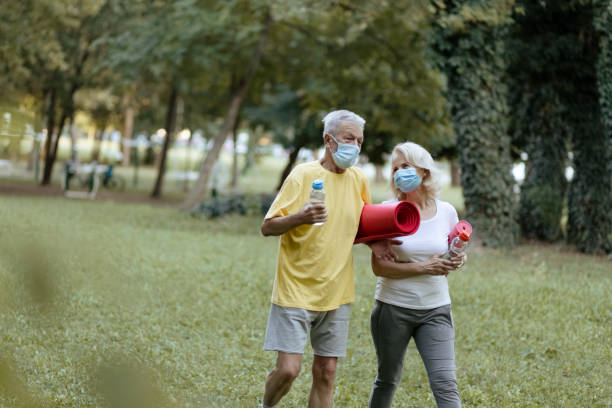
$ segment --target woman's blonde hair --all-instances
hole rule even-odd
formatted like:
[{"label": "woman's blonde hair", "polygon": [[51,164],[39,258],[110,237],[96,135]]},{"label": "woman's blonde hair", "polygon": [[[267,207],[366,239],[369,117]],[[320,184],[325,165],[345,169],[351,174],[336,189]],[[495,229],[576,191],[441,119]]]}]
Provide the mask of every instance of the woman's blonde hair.
[{"label": "woman's blonde hair", "polygon": [[425,175],[422,182],[425,192],[425,200],[429,201],[437,198],[441,189],[440,172],[434,160],[429,152],[421,146],[412,142],[405,142],[395,146],[391,155],[391,160],[392,164],[390,181],[392,190],[396,198],[401,199],[402,191],[395,186],[393,179],[393,162],[398,159],[402,158],[412,166],[427,170],[428,174]]}]

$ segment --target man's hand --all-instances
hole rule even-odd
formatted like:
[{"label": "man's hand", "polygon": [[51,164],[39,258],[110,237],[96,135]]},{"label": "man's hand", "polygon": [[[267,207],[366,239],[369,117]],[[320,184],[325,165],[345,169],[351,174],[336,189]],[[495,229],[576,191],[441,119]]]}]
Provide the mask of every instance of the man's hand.
[{"label": "man's hand", "polygon": [[385,239],[381,240],[366,243],[371,249],[374,257],[378,259],[392,262],[396,262],[397,258],[395,254],[392,250],[392,245],[401,245],[403,241],[395,239]]},{"label": "man's hand", "polygon": [[307,224],[324,223],[327,219],[327,214],[325,205],[321,202],[316,202],[308,201],[301,209],[299,212],[300,216],[300,224]]}]

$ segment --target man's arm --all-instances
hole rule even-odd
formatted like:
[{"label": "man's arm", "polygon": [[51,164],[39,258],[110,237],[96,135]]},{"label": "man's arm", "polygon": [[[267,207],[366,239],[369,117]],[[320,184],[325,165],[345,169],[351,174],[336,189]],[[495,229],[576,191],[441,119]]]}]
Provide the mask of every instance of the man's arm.
[{"label": "man's arm", "polygon": [[382,240],[366,242],[365,244],[370,247],[371,250],[374,257],[392,262],[397,260],[396,256],[392,249],[392,245],[401,245],[402,241],[395,239],[382,239]]},{"label": "man's arm", "polygon": [[327,215],[325,206],[323,203],[315,202],[307,202],[297,213],[265,219],[262,224],[261,229],[262,236],[276,236],[281,235],[300,225],[307,224],[312,224],[320,222],[325,222],[327,219]]}]

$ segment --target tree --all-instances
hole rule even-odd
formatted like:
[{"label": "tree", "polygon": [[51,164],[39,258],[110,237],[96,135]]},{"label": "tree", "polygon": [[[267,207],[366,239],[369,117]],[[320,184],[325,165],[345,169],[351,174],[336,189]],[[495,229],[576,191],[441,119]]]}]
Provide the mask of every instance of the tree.
[{"label": "tree", "polygon": [[[193,208],[203,197],[208,187],[208,182],[213,166],[217,159],[227,135],[233,130],[242,105],[246,97],[265,50],[269,32],[273,21],[268,8],[265,4],[259,7],[239,1],[223,5],[231,8],[234,15],[221,23],[228,25],[214,25],[217,35],[230,26],[239,27],[234,36],[221,35],[217,44],[224,56],[216,63],[225,68],[230,76],[229,89],[229,101],[220,132],[213,138],[213,145],[201,165],[198,179],[181,206],[185,210]],[[247,55],[241,55],[237,58],[231,58],[230,49],[236,51],[242,49],[250,51]],[[252,33],[258,33],[253,38]],[[230,8],[223,11],[229,12]]]},{"label": "tree", "polygon": [[272,93],[265,94],[262,103],[256,107],[248,107],[244,109],[244,115],[249,121],[252,126],[262,125],[273,133],[276,141],[289,151],[288,161],[282,172],[276,187],[277,192],[296,163],[301,148],[315,148],[321,145],[322,137],[322,125],[318,114],[307,111],[303,105],[304,101],[297,93],[291,90],[285,85],[281,85]]},{"label": "tree", "polygon": [[190,74],[201,67],[192,55],[194,45],[202,34],[202,11],[195,0],[188,0],[180,2],[156,2],[149,4],[145,2],[136,2],[130,6],[129,13],[123,18],[123,31],[105,37],[101,42],[110,46],[109,59],[103,65],[119,72],[126,78],[149,84],[157,84],[160,93],[166,95],[165,136],[163,146],[160,155],[158,173],[151,196],[155,198],[161,197],[166,166],[167,153],[173,141],[176,122],[177,104],[182,94],[188,92]]},{"label": "tree", "polygon": [[[255,121],[254,115],[273,116],[272,121],[283,121],[284,112],[293,112],[280,104],[279,83],[287,89],[287,94],[299,95],[299,108],[294,117],[301,117],[302,121],[288,120],[283,123],[292,125],[277,134],[277,138],[290,152],[289,160],[281,178],[290,170],[299,151],[306,141],[300,134],[306,118],[312,121],[316,113],[318,120],[331,110],[343,108],[355,111],[366,119],[366,141],[362,151],[373,164],[382,165],[393,144],[410,139],[432,149],[452,145],[454,139],[442,93],[442,76],[429,62],[426,53],[428,27],[433,16],[425,1],[406,1],[374,5],[367,2],[329,2],[315,1],[306,9],[301,5],[290,2],[285,9],[275,9],[275,25],[269,40],[274,44],[274,51],[264,55],[259,81],[263,82],[263,100],[250,101],[251,105],[264,104],[263,111],[251,110],[250,121]],[[313,147],[322,145],[322,136],[313,132]],[[279,97],[279,106],[275,107],[269,103]],[[275,110],[278,117],[264,113],[270,109]]]},{"label": "tree", "polygon": [[509,87],[511,91],[511,133],[514,139],[514,145],[526,152],[528,156],[525,179],[521,187],[519,222],[525,236],[547,241],[555,241],[562,237],[561,221],[566,199],[567,184],[565,169],[568,163],[568,152],[570,129],[567,118],[568,110],[561,97],[563,89],[571,78],[576,67],[572,62],[568,64],[567,55],[574,47],[575,40],[571,18],[562,9],[562,1],[539,2],[521,1],[517,10],[509,44]]},{"label": "tree", "polygon": [[447,0],[433,2],[438,9],[437,32],[433,40],[441,69],[446,73],[448,86],[447,93],[454,129],[456,133],[467,219],[473,223],[484,245],[495,247],[510,247],[515,244],[518,234],[518,227],[515,220],[516,212],[516,201],[513,190],[514,182],[511,172],[512,166],[508,128],[507,88],[504,79],[506,71],[505,39],[510,21],[512,1],[487,2],[483,1]]},{"label": "tree", "polygon": [[[23,2],[14,2],[1,12],[9,21],[7,31],[18,30],[20,35],[8,38],[10,54],[15,53],[16,57],[9,58],[3,68],[17,72],[10,77],[17,80],[21,89],[40,98],[44,107],[47,136],[45,148],[45,165],[42,181],[43,185],[49,184],[62,131],[65,124],[73,115],[75,109],[74,94],[90,80],[94,65],[91,61],[96,53],[95,40],[108,30],[116,17],[115,13],[120,5],[120,0],[87,0],[35,1],[27,0]],[[36,29],[26,30],[18,29],[27,24]]]},{"label": "tree", "polygon": [[612,249],[612,175],[610,171],[612,135],[610,125],[610,92],[612,59],[610,58],[611,16],[612,7],[608,1],[576,1],[567,16],[574,26],[575,46],[573,52],[565,57],[577,68],[563,96],[568,108],[568,115],[572,130],[572,149],[575,174],[569,188],[568,207],[568,241],[575,244],[581,251],[589,253],[610,253]]}]

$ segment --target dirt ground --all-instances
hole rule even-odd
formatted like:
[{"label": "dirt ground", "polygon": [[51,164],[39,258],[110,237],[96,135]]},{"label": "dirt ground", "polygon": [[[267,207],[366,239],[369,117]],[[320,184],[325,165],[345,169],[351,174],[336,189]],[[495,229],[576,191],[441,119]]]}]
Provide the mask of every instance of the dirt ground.
[{"label": "dirt ground", "polygon": [[[30,182],[7,180],[0,179],[0,196],[12,196],[10,195],[25,196],[54,197],[64,197],[63,191],[60,187],[55,185],[47,186],[42,186],[36,183]],[[148,193],[132,192],[122,192],[99,189],[94,199],[95,200],[148,204],[153,205],[177,206],[181,203],[181,198],[172,198],[164,197],[157,199],[151,198]],[[74,198],[65,198],[68,199],[76,199]]]}]

